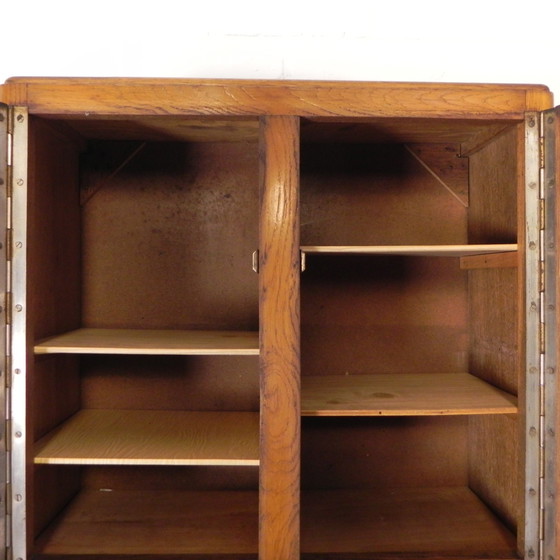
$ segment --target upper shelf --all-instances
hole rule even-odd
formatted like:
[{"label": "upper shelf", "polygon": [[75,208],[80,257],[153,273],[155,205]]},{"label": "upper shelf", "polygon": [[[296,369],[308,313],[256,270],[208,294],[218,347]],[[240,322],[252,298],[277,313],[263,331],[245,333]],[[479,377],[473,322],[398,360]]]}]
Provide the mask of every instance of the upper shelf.
[{"label": "upper shelf", "polygon": [[35,346],[35,354],[64,353],[81,354],[192,355],[259,355],[258,332],[230,331],[156,330],[130,329],[101,329],[83,328],[37,342]]},{"label": "upper shelf", "polygon": [[412,416],[494,414],[509,414],[517,412],[517,398],[472,375],[465,373],[442,373],[436,374],[427,373],[423,374],[393,374],[322,376],[302,376],[302,416]]},{"label": "upper shelf", "polygon": [[148,410],[97,410],[89,409],[80,411],[36,443],[34,462],[40,464],[136,465],[232,465],[255,466],[259,464],[259,415],[255,412],[204,412]]},{"label": "upper shelf", "polygon": [[518,248],[518,244],[465,244],[463,245],[407,245],[403,246],[399,245],[389,246],[334,246],[312,245],[301,246],[301,252],[308,254],[354,254],[377,255],[425,256],[458,257],[511,252],[515,252]]}]

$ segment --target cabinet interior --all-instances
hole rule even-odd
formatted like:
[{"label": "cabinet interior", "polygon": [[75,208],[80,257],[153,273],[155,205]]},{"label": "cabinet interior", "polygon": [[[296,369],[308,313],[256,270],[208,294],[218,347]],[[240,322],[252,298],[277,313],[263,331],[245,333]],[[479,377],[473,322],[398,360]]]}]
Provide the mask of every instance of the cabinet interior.
[{"label": "cabinet interior", "polygon": [[[259,437],[258,276],[252,269],[252,255],[259,245],[259,187],[258,118],[144,117],[123,119],[33,118],[30,127],[28,342],[29,442],[29,545],[36,558],[129,557],[257,558],[258,547]],[[449,558],[516,558],[523,547],[523,341],[524,334],[523,263],[523,134],[518,123],[468,120],[380,119],[301,120],[300,235],[306,270],[301,274],[301,470],[301,546],[303,558],[371,558],[413,556]]]}]

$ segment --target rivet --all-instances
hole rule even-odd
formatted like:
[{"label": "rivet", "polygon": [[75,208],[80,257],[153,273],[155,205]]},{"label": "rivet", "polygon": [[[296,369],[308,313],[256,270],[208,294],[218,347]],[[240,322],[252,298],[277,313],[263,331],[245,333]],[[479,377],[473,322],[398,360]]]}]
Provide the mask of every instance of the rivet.
[{"label": "rivet", "polygon": [[547,373],[551,375],[555,373],[555,369],[552,367],[548,367],[546,370]]},{"label": "rivet", "polygon": [[24,184],[24,180],[21,178],[17,179],[17,182],[16,182],[18,186],[22,186]]},{"label": "rivet", "polygon": [[531,182],[530,182],[528,186],[530,187],[528,188],[535,189],[537,187],[537,183],[533,181]]},{"label": "rivet", "polygon": [[531,496],[535,496],[536,494],[536,493],[535,489],[531,488],[529,489],[529,493]]},{"label": "rivet", "polygon": [[548,124],[553,124],[554,122],[554,118],[551,116],[549,116],[547,120]]},{"label": "rivet", "polygon": [[21,369],[18,368],[14,370],[14,373],[17,375],[21,374]]},{"label": "rivet", "polygon": [[555,310],[555,308],[554,304],[549,304],[548,306],[548,310],[553,311]]},{"label": "rivet", "polygon": [[21,494],[17,494],[15,495],[15,499],[17,502],[21,502],[23,500],[23,496]]},{"label": "rivet", "polygon": [[536,123],[535,124],[535,119],[531,117],[528,122],[529,127],[534,127]]},{"label": "rivet", "polygon": [[531,436],[535,436],[537,433],[537,431],[535,427],[531,427],[529,431],[529,433]]},{"label": "rivet", "polygon": [[24,116],[22,114],[18,114],[17,118],[16,116],[17,122],[19,122],[20,123],[24,121]]},{"label": "rivet", "polygon": [[21,304],[17,304],[15,307],[16,311],[21,312],[23,310],[23,306]]},{"label": "rivet", "polygon": [[529,558],[533,558],[535,557],[535,553],[533,548],[529,548],[528,552],[528,556]]},{"label": "rivet", "polygon": [[529,249],[534,250],[535,250],[537,246],[535,242],[533,241],[532,240],[529,244]]},{"label": "rivet", "polygon": [[17,241],[15,244],[16,248],[18,248],[18,249],[23,247],[23,243],[21,241]]},{"label": "rivet", "polygon": [[537,306],[536,302],[531,302],[531,303],[530,307],[531,311],[535,311],[537,310]]},{"label": "rivet", "polygon": [[534,366],[533,366],[529,368],[529,372],[532,374],[536,374],[538,372],[538,368]]},{"label": "rivet", "polygon": [[556,436],[555,435],[554,429],[550,428],[548,430],[548,435],[552,437]]},{"label": "rivet", "polygon": [[16,438],[20,438],[22,437],[22,433],[21,431],[17,431],[16,433],[15,431],[15,436]]},{"label": "rivet", "polygon": [[550,179],[547,183],[548,188],[554,188],[555,183],[554,179]]}]

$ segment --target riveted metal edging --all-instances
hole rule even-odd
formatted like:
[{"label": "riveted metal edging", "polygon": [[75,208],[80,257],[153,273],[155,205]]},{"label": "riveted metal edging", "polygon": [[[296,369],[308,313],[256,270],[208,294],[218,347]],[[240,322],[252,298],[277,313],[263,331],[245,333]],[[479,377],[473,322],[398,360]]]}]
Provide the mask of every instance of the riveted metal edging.
[{"label": "riveted metal edging", "polygon": [[26,550],[26,380],[26,313],[27,217],[27,174],[28,120],[27,108],[12,108],[11,118],[13,151],[12,158],[12,181],[8,203],[8,228],[11,232],[11,261],[8,261],[8,290],[10,294],[11,332],[10,356],[11,370],[6,374],[11,376],[11,428],[9,436],[11,441],[11,534],[12,560],[23,560],[27,557]]},{"label": "riveted metal edging", "polygon": [[541,260],[540,189],[540,158],[539,141],[540,137],[539,114],[530,112],[526,115],[525,128],[525,197],[526,219],[525,243],[526,251],[525,265],[526,270],[526,362],[525,445],[526,449],[525,458],[525,560],[539,559],[541,550],[540,542],[541,510],[540,501],[541,483],[541,420],[540,416],[542,356],[541,349],[541,283],[540,278]]},{"label": "riveted metal edging", "polygon": [[[7,272],[6,239],[0,238],[0,406],[4,413],[0,419],[0,542],[3,552],[0,557],[6,558],[7,553],[9,528],[8,507],[7,501],[8,497],[8,479],[7,412],[7,404],[6,400],[7,386],[6,366],[7,362],[7,325],[5,312],[7,288]],[[9,176],[8,159],[11,144],[8,140],[8,107],[0,103],[0,231],[7,232],[7,187]]]},{"label": "riveted metal edging", "polygon": [[543,528],[542,557],[547,560],[555,560],[557,536],[556,511],[556,474],[558,466],[556,459],[557,445],[556,441],[557,401],[558,384],[557,379],[557,315],[556,306],[558,258],[557,254],[556,163],[556,146],[557,114],[553,110],[542,113],[542,127],[544,139],[544,146],[542,181],[542,194],[545,206],[545,218],[543,244],[544,265],[543,318],[545,336],[544,343],[543,384],[544,388],[543,433],[543,486],[542,490]]}]

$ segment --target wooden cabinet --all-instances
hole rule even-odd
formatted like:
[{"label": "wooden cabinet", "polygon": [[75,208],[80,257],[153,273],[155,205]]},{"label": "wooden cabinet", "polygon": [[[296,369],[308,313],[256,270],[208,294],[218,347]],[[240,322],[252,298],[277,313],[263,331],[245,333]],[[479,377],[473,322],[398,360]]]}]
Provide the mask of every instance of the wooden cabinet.
[{"label": "wooden cabinet", "polygon": [[6,407],[5,474],[7,557],[22,560],[63,558],[384,559],[556,559],[557,387],[556,135],[558,116],[546,87],[524,86],[268,81],[19,78],[2,85],[2,218],[7,240],[2,249],[4,382],[2,392]]}]

